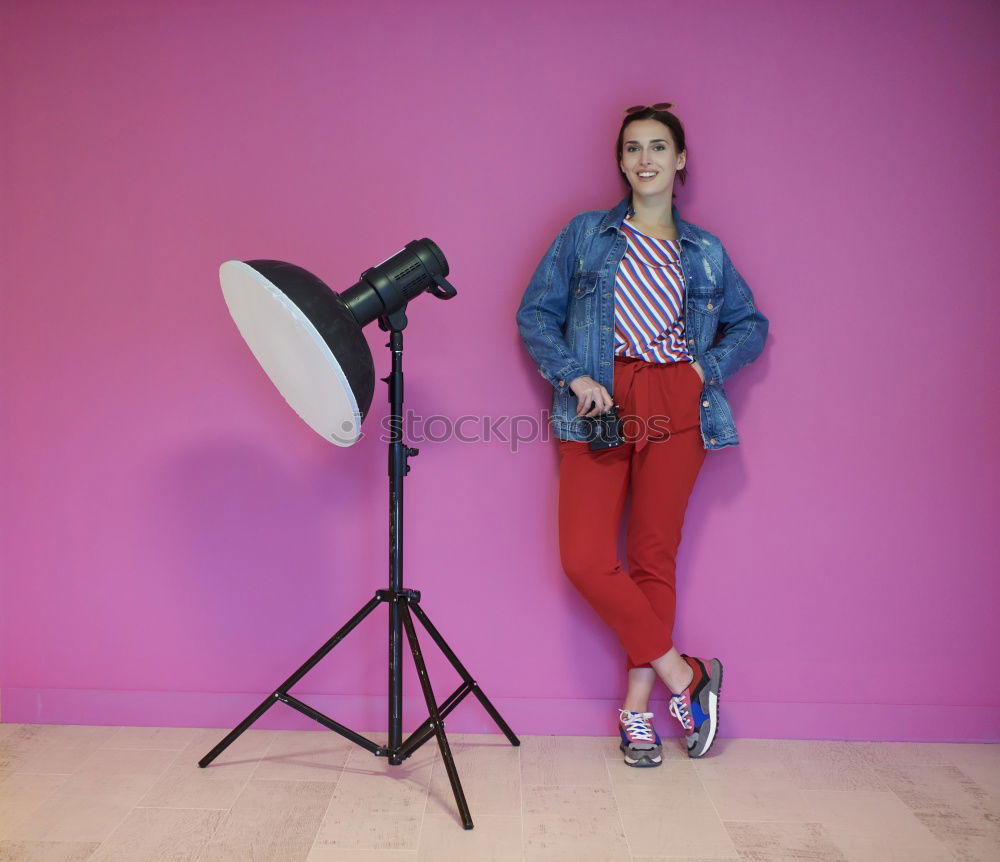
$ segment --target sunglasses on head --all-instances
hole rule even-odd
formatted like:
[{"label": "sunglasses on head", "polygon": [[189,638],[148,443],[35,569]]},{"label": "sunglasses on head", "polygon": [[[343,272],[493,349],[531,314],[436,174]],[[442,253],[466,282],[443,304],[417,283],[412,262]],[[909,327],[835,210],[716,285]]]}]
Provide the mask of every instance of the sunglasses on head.
[{"label": "sunglasses on head", "polygon": [[626,108],[624,112],[626,116],[641,112],[648,110],[665,111],[675,106],[674,103],[668,103],[664,102],[650,105],[638,105]]}]

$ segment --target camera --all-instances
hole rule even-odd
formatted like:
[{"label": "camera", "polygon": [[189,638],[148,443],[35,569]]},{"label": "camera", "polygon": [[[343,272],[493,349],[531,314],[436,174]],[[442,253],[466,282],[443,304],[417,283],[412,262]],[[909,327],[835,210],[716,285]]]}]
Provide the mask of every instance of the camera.
[{"label": "camera", "polygon": [[588,443],[590,451],[597,451],[617,447],[625,442],[623,434],[623,424],[618,412],[618,404],[606,412],[588,420],[591,424],[588,436]]}]

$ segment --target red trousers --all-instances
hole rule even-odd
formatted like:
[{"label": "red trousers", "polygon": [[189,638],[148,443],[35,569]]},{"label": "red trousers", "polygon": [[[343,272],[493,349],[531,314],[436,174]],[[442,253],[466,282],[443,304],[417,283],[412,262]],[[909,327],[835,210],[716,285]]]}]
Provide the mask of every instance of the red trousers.
[{"label": "red trousers", "polygon": [[[702,389],[700,374],[687,362],[657,364],[631,359],[615,359],[613,396],[624,421],[625,444],[617,448],[591,452],[587,443],[559,440],[559,529],[561,562],[569,578],[598,614],[613,629],[625,649],[629,668],[644,666],[671,649],[676,603],[676,560],[687,503],[706,454],[701,436],[699,402]],[[631,490],[631,505],[627,526],[627,573],[618,558],[618,538],[625,502]]]}]

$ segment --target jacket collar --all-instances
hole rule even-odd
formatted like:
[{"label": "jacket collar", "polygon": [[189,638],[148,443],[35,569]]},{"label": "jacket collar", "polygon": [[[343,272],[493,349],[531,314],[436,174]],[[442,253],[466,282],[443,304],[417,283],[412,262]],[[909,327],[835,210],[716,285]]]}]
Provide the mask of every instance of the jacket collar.
[{"label": "jacket collar", "polygon": [[[611,229],[620,229],[625,217],[631,210],[631,195],[628,195],[615,207],[607,212],[599,227],[599,232]],[[685,241],[696,244],[698,240],[697,229],[694,225],[680,218],[677,206],[673,202],[672,207],[672,217],[678,232],[679,241]]]}]

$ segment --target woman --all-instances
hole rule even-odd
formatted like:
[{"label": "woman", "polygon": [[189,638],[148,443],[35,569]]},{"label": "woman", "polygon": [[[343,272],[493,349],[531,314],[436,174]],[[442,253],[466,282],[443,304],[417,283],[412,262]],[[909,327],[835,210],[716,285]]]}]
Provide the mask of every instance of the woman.
[{"label": "woman", "polygon": [[[579,214],[560,232],[532,277],[516,315],[521,336],[540,373],[554,386],[552,422],[559,450],[559,530],[561,561],[569,578],[618,636],[627,654],[627,694],[618,719],[624,762],[640,768],[662,763],[661,742],[647,705],[657,677],[671,692],[669,711],[683,726],[689,757],[701,757],[709,751],[716,734],[723,664],[717,659],[703,660],[679,653],[672,639],[676,600],[675,561],[686,505],[707,451],[739,444],[723,382],[761,353],[769,324],[716,236],[680,218],[672,199],[675,177],[686,182],[686,145],[683,127],[666,102],[627,109],[616,142],[616,161],[630,193],[612,210]],[[617,406],[623,443],[607,448],[591,448],[598,431],[597,416],[612,417]],[[626,495],[632,493],[627,528],[627,573],[617,558],[617,541]]]}]

